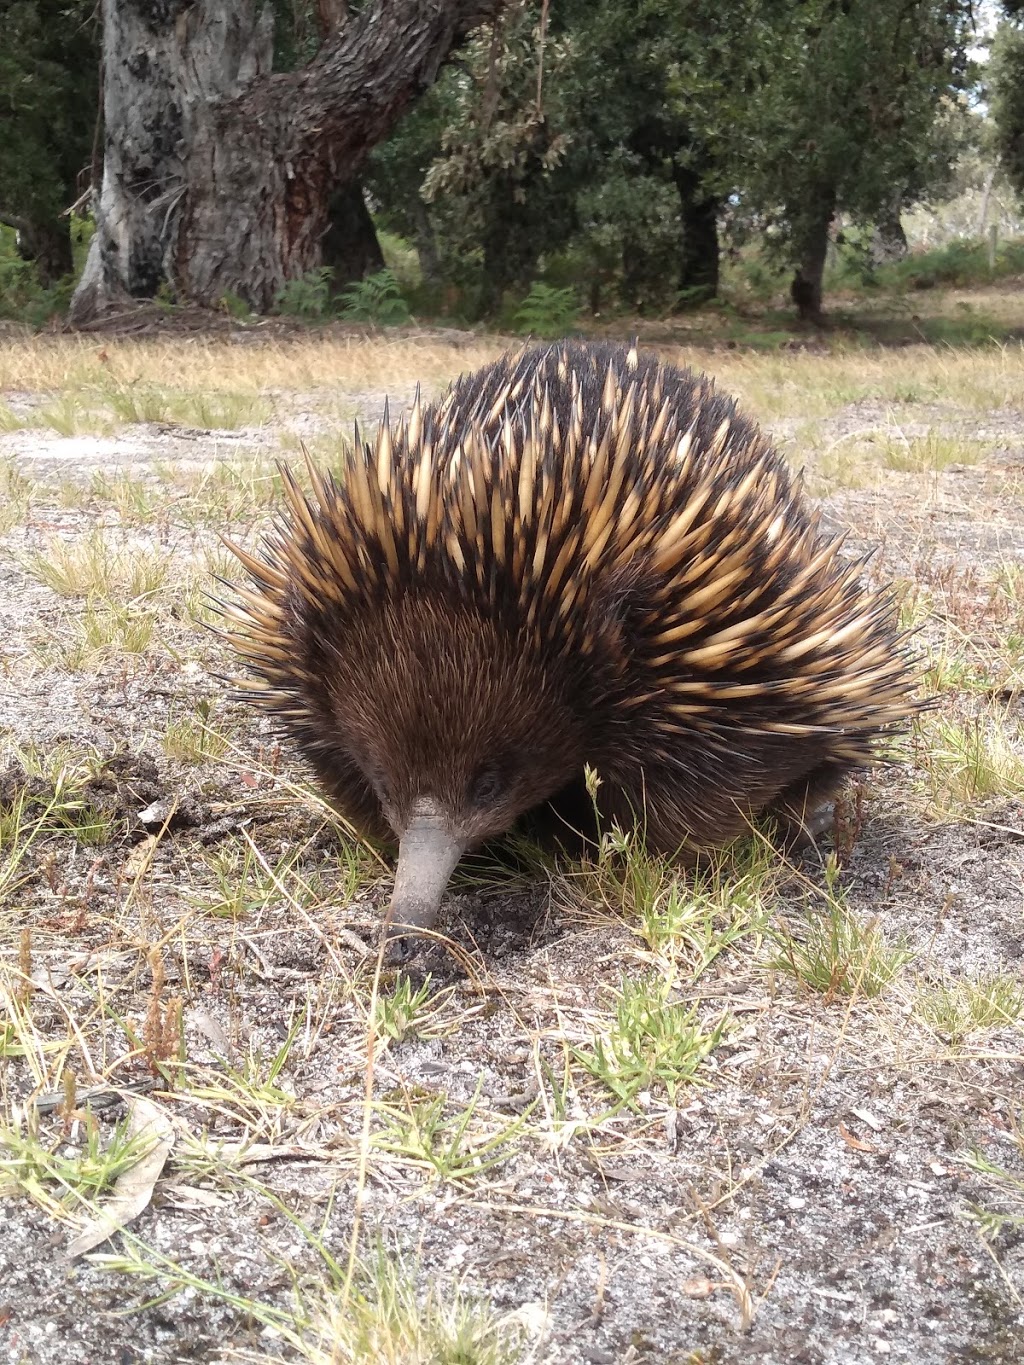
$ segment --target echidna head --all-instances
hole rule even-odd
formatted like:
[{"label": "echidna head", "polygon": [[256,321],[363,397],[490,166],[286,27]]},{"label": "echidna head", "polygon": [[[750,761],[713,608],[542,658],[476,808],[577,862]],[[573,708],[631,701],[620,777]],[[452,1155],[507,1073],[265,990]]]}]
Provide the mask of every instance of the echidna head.
[{"label": "echidna head", "polygon": [[387,604],[372,622],[349,633],[342,658],[337,658],[331,682],[332,725],[399,842],[399,859],[391,915],[394,926],[430,927],[448,880],[462,852],[507,831],[519,816],[560,791],[582,770],[584,760],[582,732],[564,688],[563,670],[549,668],[526,636],[508,633],[467,607],[453,612],[452,605],[416,595]]}]

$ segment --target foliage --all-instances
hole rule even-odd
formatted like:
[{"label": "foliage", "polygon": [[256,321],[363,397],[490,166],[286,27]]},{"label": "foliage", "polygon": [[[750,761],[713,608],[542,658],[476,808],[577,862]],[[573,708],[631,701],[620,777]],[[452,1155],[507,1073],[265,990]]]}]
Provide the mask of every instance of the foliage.
[{"label": "foliage", "polygon": [[737,246],[754,236],[771,244],[779,261],[801,262],[816,234],[821,246],[834,210],[867,227],[944,184],[962,139],[965,116],[956,96],[972,79],[965,53],[971,9],[965,0],[914,0],[897,7],[885,0],[742,1],[726,8],[709,0],[567,0],[550,11],[535,0],[511,4],[503,23],[480,35],[373,160],[369,182],[387,223],[428,248],[441,274],[477,296],[477,312],[499,311],[505,291],[535,280],[555,289],[586,278],[595,312],[609,300],[639,310],[685,306],[715,290],[717,278],[716,218]]},{"label": "foliage", "polygon": [[950,178],[962,122],[955,115],[958,93],[969,85],[973,73],[965,56],[971,21],[970,4],[935,0],[914,0],[897,7],[884,0],[852,0],[840,5],[828,0],[804,0],[777,10],[778,20],[769,28],[765,75],[737,110],[737,125],[727,147],[738,199],[737,229],[757,233],[778,258],[797,267],[802,284],[801,312],[815,317],[830,225],[838,213],[856,225],[895,224],[902,207],[938,189]]},{"label": "foliage", "polygon": [[1024,197],[1024,13],[1016,23],[1005,22],[999,28],[992,46],[991,59],[987,74],[988,93],[995,132],[997,149],[1003,169],[1018,193]]},{"label": "foliage", "polygon": [[839,867],[834,855],[830,855],[825,868],[826,883],[824,912],[814,914],[798,938],[784,926],[777,933],[779,952],[767,965],[792,976],[795,980],[831,1001],[838,997],[861,995],[872,998],[882,993],[914,955],[903,938],[891,940],[873,919],[864,926],[850,910],[844,889],[839,883]]},{"label": "foliage", "polygon": [[70,295],[71,279],[62,280],[49,287],[44,287],[40,282],[38,270],[33,262],[23,259],[16,249],[14,230],[0,226],[0,317],[16,318],[38,327],[50,317],[66,308]]},{"label": "foliage", "polygon": [[913,253],[878,272],[879,283],[921,289],[936,287],[962,288],[987,283],[996,278],[1004,278],[1024,274],[1024,241],[1002,241],[997,244],[994,265],[990,266],[988,243],[961,238],[933,251]]},{"label": "foliage", "polygon": [[308,271],[299,278],[286,281],[276,295],[275,301],[278,313],[307,320],[315,320],[323,317],[329,308],[331,271],[329,267],[318,267]]},{"label": "foliage", "polygon": [[350,321],[365,322],[380,326],[400,325],[409,321],[410,314],[408,305],[392,270],[384,269],[349,285],[341,295],[343,316]]},{"label": "foliage", "polygon": [[524,333],[543,338],[558,338],[570,332],[576,327],[579,311],[575,291],[572,287],[558,289],[537,280],[515,314],[516,329]]},{"label": "foliage", "polygon": [[678,1088],[697,1079],[707,1059],[723,1038],[727,1021],[723,1016],[709,1032],[702,1026],[696,1007],[674,999],[671,986],[667,981],[650,978],[637,981],[623,979],[613,1022],[607,1032],[595,1037],[591,1048],[578,1050],[575,1055],[580,1064],[622,1101],[632,1105],[640,1092],[657,1083],[664,1087],[671,1103],[675,1103]]},{"label": "foliage", "polygon": [[4,118],[4,135],[0,142],[0,219],[20,229],[26,256],[34,252],[34,238],[43,232],[59,240],[64,265],[71,268],[69,221],[57,219],[78,195],[79,176],[90,162],[97,101],[98,52],[96,10],[93,0],[16,0],[3,6],[3,42],[0,46],[0,88]]}]

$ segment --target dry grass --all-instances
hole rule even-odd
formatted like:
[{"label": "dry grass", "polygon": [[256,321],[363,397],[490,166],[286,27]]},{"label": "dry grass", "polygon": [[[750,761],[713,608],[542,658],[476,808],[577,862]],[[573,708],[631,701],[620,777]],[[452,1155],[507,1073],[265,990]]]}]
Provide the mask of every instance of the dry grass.
[{"label": "dry grass", "polygon": [[485,338],[456,348],[433,336],[422,338],[311,338],[244,345],[211,339],[131,342],[113,339],[98,341],[80,337],[37,337],[0,344],[0,389],[32,393],[112,386],[126,391],[164,385],[171,374],[178,389],[195,393],[262,393],[280,391],[312,392],[336,387],[355,394],[407,387],[417,379],[427,386],[440,385],[460,368],[471,369],[497,357],[504,348],[500,341]]},{"label": "dry grass", "polygon": [[[181,391],[243,394],[336,389],[352,394],[406,390],[416,381],[437,388],[455,374],[495,359],[509,343],[504,339],[482,337],[453,345],[434,333],[424,337],[316,337],[241,345],[219,340],[132,341],[67,337],[36,337],[0,344],[0,391],[55,393],[92,386],[123,391],[165,385],[170,373]],[[954,393],[958,407],[994,410],[1017,403],[1024,384],[1024,361],[1020,345],[983,345],[969,351],[923,345],[897,349],[826,353],[808,351],[756,354],[718,350],[709,364],[708,352],[697,347],[661,344],[655,348],[674,363],[713,369],[720,386],[737,395],[758,418],[824,416],[847,404],[859,402],[946,404]]]}]

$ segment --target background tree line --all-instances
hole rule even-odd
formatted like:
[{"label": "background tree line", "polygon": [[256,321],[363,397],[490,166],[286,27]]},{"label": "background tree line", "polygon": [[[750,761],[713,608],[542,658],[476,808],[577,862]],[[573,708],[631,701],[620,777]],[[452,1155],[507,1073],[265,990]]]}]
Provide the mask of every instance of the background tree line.
[{"label": "background tree line", "polygon": [[1024,0],[1005,0],[990,60],[981,69],[970,57],[976,16],[970,0],[506,0],[132,0],[0,0],[0,221],[17,231],[17,249],[47,284],[69,275],[73,233],[88,214],[96,226],[71,311],[80,322],[133,298],[162,297],[214,306],[228,298],[265,312],[291,283],[312,278],[338,290],[384,265],[377,231],[385,229],[415,245],[427,303],[483,318],[541,277],[573,289],[590,309],[673,310],[716,295],[723,255],[756,240],[766,260],[790,271],[792,300],[801,318],[820,319],[826,247],[837,222],[869,252],[901,249],[900,211],[948,188],[966,148],[980,141],[1024,194]]}]

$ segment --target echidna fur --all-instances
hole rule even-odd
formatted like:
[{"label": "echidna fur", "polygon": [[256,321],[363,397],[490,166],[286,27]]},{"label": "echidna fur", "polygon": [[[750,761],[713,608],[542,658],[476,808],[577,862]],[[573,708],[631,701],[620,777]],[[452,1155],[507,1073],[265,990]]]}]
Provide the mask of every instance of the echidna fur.
[{"label": "echidna fur", "polygon": [[578,788],[586,764],[598,772],[601,818],[645,827],[648,847],[672,855],[721,845],[769,808],[792,829],[806,829],[849,771],[872,763],[876,736],[913,713],[914,672],[888,590],[867,590],[860,581],[862,563],[846,561],[765,436],[706,377],[617,346],[564,342],[524,349],[459,379],[435,405],[414,405],[393,427],[386,412],[373,443],[355,442],[334,475],[312,469],[310,497],[285,473],[285,513],[257,555],[236,550],[252,581],[228,610],[228,636],[248,667],[250,697],[280,719],[344,815],[360,829],[400,844],[392,921],[412,928],[432,925],[450,872],[463,851],[509,829],[522,814]]}]

